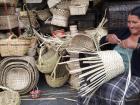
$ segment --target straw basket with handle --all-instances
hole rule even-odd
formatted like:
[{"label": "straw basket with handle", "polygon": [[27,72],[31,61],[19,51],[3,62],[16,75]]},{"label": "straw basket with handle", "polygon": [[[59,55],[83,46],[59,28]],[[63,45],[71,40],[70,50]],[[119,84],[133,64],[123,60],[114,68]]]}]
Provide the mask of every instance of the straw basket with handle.
[{"label": "straw basket with handle", "polygon": [[[59,57],[58,52],[56,51],[52,48],[48,48],[45,46],[43,46],[40,50],[39,56],[37,64],[38,70],[43,73],[51,73],[53,70],[56,64]],[[47,52],[45,52],[43,51],[47,50]],[[45,54],[42,53],[44,52]]]},{"label": "straw basket with handle", "polygon": [[[0,52],[2,57],[7,56],[22,56],[26,54],[31,44],[31,39],[29,38],[30,39],[26,38],[18,38],[14,35],[12,35],[14,34],[10,35],[8,39],[1,39],[0,42]],[[14,38],[15,37],[17,38]]]},{"label": "straw basket with handle", "polygon": [[2,89],[2,91],[0,91],[0,105],[20,105],[21,101],[20,102],[20,97],[19,93],[10,89],[6,87],[0,86],[0,89]]},{"label": "straw basket with handle", "polygon": [[61,57],[59,57],[59,58],[56,65],[55,66],[55,67],[52,73],[50,74],[52,75],[46,74],[45,73],[45,77],[47,82],[49,86],[55,88],[56,87],[60,87],[64,85],[68,79],[69,78],[69,74],[67,70],[66,65],[58,65],[58,61],[59,62]]}]

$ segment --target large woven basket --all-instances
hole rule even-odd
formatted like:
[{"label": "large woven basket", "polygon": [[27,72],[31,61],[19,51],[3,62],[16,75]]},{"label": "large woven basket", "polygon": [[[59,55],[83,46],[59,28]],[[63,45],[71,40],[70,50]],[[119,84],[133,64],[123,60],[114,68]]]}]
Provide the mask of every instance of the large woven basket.
[{"label": "large woven basket", "polygon": [[64,85],[67,81],[69,77],[69,74],[67,70],[66,65],[61,65],[56,68],[54,70],[51,74],[52,75],[46,74],[45,75],[46,81],[49,86],[55,88],[56,87],[60,87]]},{"label": "large woven basket", "polygon": [[30,39],[24,38],[17,38],[13,39],[11,38],[15,36],[11,35],[10,35],[8,39],[1,39],[0,42],[0,47],[1,51],[0,49],[1,56],[4,56],[2,57],[7,56],[22,56],[26,54],[31,44],[31,39],[29,38]]},{"label": "large woven basket", "polygon": [[[49,47],[47,52],[45,52],[44,51],[48,49],[46,47],[42,47],[40,50],[39,56],[37,64],[38,70],[43,73],[51,73],[53,70],[57,62],[57,61],[59,58],[58,52],[57,52],[52,48],[49,49]],[[43,51],[44,53],[43,55]]]},{"label": "large woven basket", "polygon": [[51,24],[59,26],[66,27],[68,26],[68,19],[70,15],[68,10],[60,9],[53,8],[52,10],[51,8],[52,15],[53,13],[53,17],[51,21]]},{"label": "large woven basket", "polygon": [[2,89],[2,91],[0,91],[0,105],[20,105],[21,101],[20,102],[20,97],[19,93],[10,89],[6,87],[0,86],[0,89]]},{"label": "large woven basket", "polygon": [[0,80],[2,85],[10,88],[17,91],[21,94],[25,94],[27,93],[35,87],[38,81],[39,77],[39,75],[36,67],[35,66],[35,59],[34,61],[32,57],[8,57],[4,59],[3,59],[1,63],[1,67],[2,69],[0,73],[2,74]]},{"label": "large woven basket", "polygon": [[80,64],[80,69],[71,70],[70,72],[71,74],[80,73],[79,77],[81,81],[80,82],[80,94],[82,97],[85,96],[89,95],[89,96],[93,94],[102,84],[106,82],[123,73],[125,69],[123,60],[121,56],[117,51],[109,50],[107,51],[89,52],[83,52],[79,53],[79,60],[77,60]]},{"label": "large woven basket", "polygon": [[19,26],[18,19],[16,15],[9,15],[5,16],[0,16],[0,30],[6,30],[15,28]]}]

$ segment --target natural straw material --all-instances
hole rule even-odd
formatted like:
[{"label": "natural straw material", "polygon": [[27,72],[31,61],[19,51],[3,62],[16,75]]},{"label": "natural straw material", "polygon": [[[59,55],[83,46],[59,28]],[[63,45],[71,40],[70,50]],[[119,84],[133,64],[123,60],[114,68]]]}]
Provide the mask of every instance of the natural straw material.
[{"label": "natural straw material", "polygon": [[19,93],[10,89],[6,87],[0,86],[0,89],[2,89],[2,91],[0,91],[0,105],[20,105],[21,101],[20,102],[20,97]]},{"label": "natural straw material", "polygon": [[2,57],[7,56],[22,56],[26,54],[31,44],[31,39],[29,38],[30,39],[24,38],[13,38],[16,37],[16,36],[12,34],[13,35],[10,35],[8,39],[1,39],[0,42],[0,50],[1,56],[4,56]]}]

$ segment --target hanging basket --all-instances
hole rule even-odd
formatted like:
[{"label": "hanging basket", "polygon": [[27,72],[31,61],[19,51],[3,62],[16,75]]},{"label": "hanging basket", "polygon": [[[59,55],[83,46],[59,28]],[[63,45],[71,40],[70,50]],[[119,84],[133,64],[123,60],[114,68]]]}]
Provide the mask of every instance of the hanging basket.
[{"label": "hanging basket", "polygon": [[51,24],[59,26],[66,27],[68,26],[68,19],[70,15],[68,10],[58,9],[55,8],[51,9],[51,10],[53,14],[53,17],[51,21]]},{"label": "hanging basket", "polygon": [[56,87],[60,87],[64,85],[67,81],[69,77],[69,74],[67,70],[66,65],[59,65],[58,67],[54,69],[54,71],[50,74],[52,75],[46,74],[45,75],[46,81],[49,86],[55,88]]},{"label": "hanging basket", "polygon": [[[57,61],[59,58],[58,52],[57,52],[52,48],[49,49],[49,47],[47,52],[44,51],[48,49],[45,47],[47,46],[45,46],[41,48],[40,51],[38,60],[37,65],[39,71],[43,73],[51,73],[53,70],[57,62]],[[43,53],[44,52],[44,55]]]},{"label": "hanging basket", "polygon": [[0,42],[0,50],[1,56],[4,56],[2,57],[7,56],[22,56],[26,54],[31,44],[31,39],[29,38],[30,39],[24,38],[17,38],[11,39],[16,36],[12,35],[10,35],[8,39],[1,39]]},{"label": "hanging basket", "polygon": [[0,16],[0,30],[6,30],[15,28],[19,26],[18,19],[16,15],[9,15],[5,16]]},{"label": "hanging basket", "polygon": [[0,89],[2,89],[2,91],[0,91],[0,105],[20,105],[21,101],[20,102],[20,97],[19,93],[10,89],[6,87],[0,86]]}]

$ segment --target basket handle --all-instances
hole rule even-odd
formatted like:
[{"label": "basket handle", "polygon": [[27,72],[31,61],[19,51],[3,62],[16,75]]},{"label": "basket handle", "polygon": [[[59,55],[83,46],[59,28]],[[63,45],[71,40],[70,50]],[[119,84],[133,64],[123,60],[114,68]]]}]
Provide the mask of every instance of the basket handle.
[{"label": "basket handle", "polygon": [[58,66],[58,64],[61,58],[61,56],[59,56],[59,57],[54,68],[53,72],[51,74],[51,78],[52,76],[55,80],[56,76],[56,70]]},{"label": "basket handle", "polygon": [[17,36],[12,33],[11,35],[9,32],[9,36],[8,39],[10,40],[14,38],[17,38]]},{"label": "basket handle", "polygon": [[0,89],[11,91],[14,91],[11,89],[0,85]]}]

